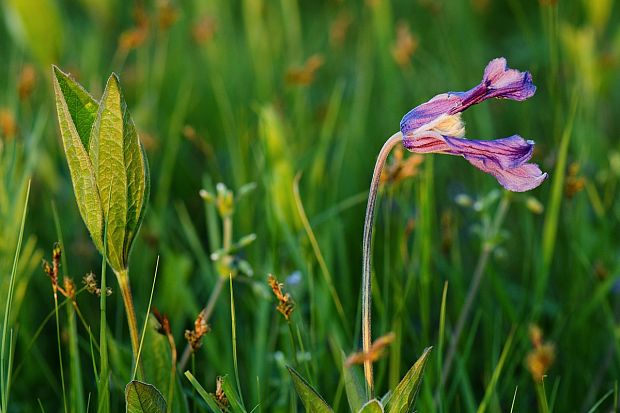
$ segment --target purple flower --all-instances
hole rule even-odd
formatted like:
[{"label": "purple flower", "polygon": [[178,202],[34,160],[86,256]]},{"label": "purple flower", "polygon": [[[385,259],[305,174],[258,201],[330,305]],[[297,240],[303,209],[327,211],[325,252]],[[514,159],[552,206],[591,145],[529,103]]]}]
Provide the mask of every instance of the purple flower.
[{"label": "purple flower", "polygon": [[403,137],[403,145],[410,151],[420,153],[442,153],[462,156],[477,168],[494,176],[502,186],[511,191],[521,192],[536,188],[547,178],[547,174],[542,172],[536,164],[528,163],[532,155],[534,142],[515,135],[506,138],[486,141],[463,139],[465,131],[464,124],[461,119],[461,112],[473,105],[490,98],[507,99],[522,101],[532,96],[536,89],[532,81],[530,73],[507,68],[505,58],[498,58],[490,61],[485,70],[482,82],[475,87],[465,92],[450,92],[438,95],[427,102],[414,108],[403,117],[400,126]]}]

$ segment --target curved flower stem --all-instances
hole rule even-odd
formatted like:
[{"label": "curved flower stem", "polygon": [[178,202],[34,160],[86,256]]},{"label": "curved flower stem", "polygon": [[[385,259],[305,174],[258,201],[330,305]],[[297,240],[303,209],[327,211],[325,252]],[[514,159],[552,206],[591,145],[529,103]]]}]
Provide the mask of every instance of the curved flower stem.
[{"label": "curved flower stem", "polygon": [[[370,187],[365,218],[363,237],[363,255],[362,278],[362,331],[363,353],[368,355],[371,345],[371,262],[372,240],[372,232],[374,220],[374,212],[376,199],[378,192],[381,174],[387,157],[392,149],[401,141],[403,137],[401,132],[397,132],[388,139],[380,150],[375,166]],[[364,360],[364,372],[366,383],[367,396],[370,400],[373,396],[374,388],[373,370],[372,361]]]}]

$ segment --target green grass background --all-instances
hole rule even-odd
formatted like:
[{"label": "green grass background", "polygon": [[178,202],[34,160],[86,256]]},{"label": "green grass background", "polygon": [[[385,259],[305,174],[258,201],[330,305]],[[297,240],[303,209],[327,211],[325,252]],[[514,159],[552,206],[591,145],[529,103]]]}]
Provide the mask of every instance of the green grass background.
[{"label": "green grass background", "polygon": [[[590,1],[444,0],[391,1],[189,0],[169,2],[177,17],[168,29],[158,25],[163,2],[106,0],[5,0],[0,8],[0,106],[16,119],[17,133],[0,139],[0,303],[7,297],[28,180],[31,190],[10,318],[14,344],[14,368],[8,411],[19,412],[44,411],[64,411],[55,322],[42,323],[55,307],[50,286],[39,265],[58,239],[52,205],[56,205],[65,248],[65,273],[78,282],[90,270],[100,275],[101,262],[76,208],[55,115],[50,64],[58,64],[99,98],[110,71],[119,74],[131,113],[145,143],[152,173],[150,207],[130,260],[131,280],[140,324],[144,321],[157,255],[161,258],[153,305],[169,315],[178,348],[184,348],[183,334],[205,303],[218,275],[208,255],[219,247],[219,222],[197,193],[222,181],[233,190],[254,181],[258,189],[235,206],[234,239],[255,232],[258,240],[238,253],[253,266],[254,276],[234,278],[239,376],[247,410],[285,412],[300,408],[285,366],[294,362],[288,326],[279,315],[265,281],[269,272],[279,277],[298,304],[293,319],[302,341],[297,368],[338,411],[348,411],[340,377],[340,349],[348,353],[358,349],[362,224],[370,178],[378,150],[408,110],[438,93],[474,87],[491,57],[506,56],[511,67],[531,71],[538,91],[528,102],[492,101],[465,112],[468,138],[498,138],[517,133],[537,142],[534,159],[551,177],[531,194],[505,194],[494,180],[458,157],[426,156],[416,177],[383,187],[375,231],[373,328],[375,336],[393,331],[397,334],[387,356],[375,365],[378,391],[392,389],[426,347],[434,345],[416,410],[452,412],[499,411],[513,411],[607,412],[617,408],[620,361],[620,202],[618,186],[620,175],[620,25],[620,6],[612,0]],[[217,375],[234,375],[229,294],[226,287],[211,321],[212,329],[195,359],[192,372],[204,387],[213,392]],[[74,366],[80,362],[83,397],[93,412],[97,394],[88,332],[80,322],[71,330],[65,311],[60,312],[60,336],[69,410],[76,411]],[[122,411],[122,391],[127,380],[130,347],[121,298],[112,276],[107,278],[114,291],[108,302],[112,411]],[[444,387],[439,373],[475,270],[487,250],[481,285],[458,347],[454,365]],[[533,382],[524,360],[531,347],[528,324],[537,323],[558,353],[542,388]],[[294,176],[301,171],[301,199],[344,312],[344,321],[337,310],[323,271],[301,222],[293,191]],[[135,27],[132,8],[144,6],[150,25],[145,43],[125,53],[119,46],[120,34]],[[408,64],[400,66],[393,57],[398,24],[406,24],[419,43]],[[317,53],[325,59],[309,85],[292,84],[286,75]],[[96,338],[99,331],[98,298],[82,292],[77,301]],[[27,99],[18,98],[19,74],[27,63],[36,66],[36,87]],[[214,26],[213,38],[196,43],[191,29],[204,19]],[[582,177],[585,188],[568,198],[565,186]],[[440,329],[441,297],[447,281],[445,330]],[[334,25],[348,22],[343,39],[333,40]],[[196,398],[188,381],[180,374],[181,387],[189,399]],[[543,204],[543,213],[533,213],[531,196]],[[472,207],[456,203],[462,193],[473,200]],[[186,139],[186,125],[195,129],[196,139]],[[579,164],[577,176],[569,176],[569,166]],[[71,337],[77,338],[77,352],[70,352]]]}]

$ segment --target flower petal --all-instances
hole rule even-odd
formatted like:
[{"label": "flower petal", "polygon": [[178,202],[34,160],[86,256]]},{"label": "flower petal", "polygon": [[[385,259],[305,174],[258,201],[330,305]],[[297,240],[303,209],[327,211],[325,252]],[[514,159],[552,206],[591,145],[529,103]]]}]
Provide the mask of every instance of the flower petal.
[{"label": "flower petal", "polygon": [[537,165],[526,162],[532,157],[534,142],[528,141],[517,135],[495,140],[485,141],[443,137],[438,133],[430,131],[418,134],[411,134],[403,136],[403,144],[407,150],[418,153],[441,153],[462,156],[472,164],[483,171],[492,175],[508,190],[518,192],[526,191],[540,185],[546,179],[547,174],[542,172]]},{"label": "flower petal", "polygon": [[515,192],[524,192],[538,187],[547,177],[547,173],[543,173],[537,165],[532,163],[526,163],[514,168],[508,169],[504,169],[500,167],[495,163],[483,157],[468,156],[464,156],[470,163],[483,171],[493,175],[498,181],[498,182],[508,190]]},{"label": "flower petal", "polygon": [[506,138],[485,141],[481,140],[473,140],[445,137],[444,138],[450,149],[450,153],[458,155],[480,157],[494,162],[502,168],[506,169],[515,168],[521,165],[530,159],[533,152],[534,142],[525,140],[517,134]]},{"label": "flower petal", "polygon": [[443,115],[451,113],[456,108],[461,106],[462,100],[459,93],[447,92],[436,96],[427,102],[414,108],[403,117],[400,123],[401,132],[405,135],[433,121]]},{"label": "flower petal", "polygon": [[530,97],[535,93],[536,89],[530,73],[507,68],[506,58],[496,58],[491,61],[485,69],[482,82],[476,87],[463,94],[462,106],[453,110],[460,112],[466,109],[470,106],[481,102],[489,98],[508,99],[522,101]]},{"label": "flower petal", "polygon": [[409,111],[403,118],[400,124],[401,132],[405,135],[418,129],[431,122],[441,115],[450,115],[461,112],[473,105],[490,98],[509,99],[520,101],[524,100],[532,96],[536,90],[530,73],[507,68],[506,59],[502,57],[491,60],[485,69],[482,82],[475,87],[465,92],[449,92],[438,95],[427,102]]}]

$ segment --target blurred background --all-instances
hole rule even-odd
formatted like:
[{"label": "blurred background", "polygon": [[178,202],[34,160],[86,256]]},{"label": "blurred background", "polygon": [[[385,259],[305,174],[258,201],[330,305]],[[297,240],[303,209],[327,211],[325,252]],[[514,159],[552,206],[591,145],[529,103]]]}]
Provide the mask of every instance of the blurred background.
[{"label": "blurred background", "polygon": [[[531,193],[513,194],[503,191],[496,181],[459,158],[432,155],[420,157],[397,150],[384,175],[375,231],[373,307],[374,336],[394,332],[396,338],[375,368],[380,393],[394,387],[427,345],[434,347],[417,404],[418,411],[550,411],[567,412],[616,411],[620,368],[620,187],[620,111],[620,6],[613,1],[376,0],[356,1],[241,0],[237,1],[4,0],[0,12],[0,302],[6,297],[28,181],[31,191],[11,317],[16,353],[10,412],[36,411],[39,399],[46,411],[60,411],[63,400],[54,322],[45,318],[55,309],[51,287],[40,265],[62,233],[66,266],[63,270],[81,288],[81,278],[91,270],[100,277],[101,260],[77,211],[57,123],[51,78],[52,63],[70,74],[98,99],[111,72],[117,73],[151,166],[152,186],[148,213],[129,263],[139,322],[144,322],[157,256],[161,258],[153,305],[168,315],[178,349],[217,282],[218,268],[210,255],[221,247],[221,224],[215,207],[199,197],[201,188],[213,194],[219,181],[234,191],[254,181],[256,189],[234,203],[233,240],[255,233],[257,240],[236,250],[233,263],[239,376],[246,403],[263,411],[292,411],[298,402],[285,366],[295,363],[288,328],[265,281],[269,272],[277,276],[296,303],[293,319],[304,348],[297,348],[299,369],[337,411],[348,411],[340,377],[341,349],[347,354],[359,349],[361,239],[367,192],[377,152],[408,110],[442,92],[467,90],[479,82],[488,60],[504,55],[510,67],[530,71],[539,90],[526,102],[489,101],[464,113],[468,138],[491,139],[518,134],[537,143],[533,159],[550,178]],[[212,329],[193,362],[194,375],[208,391],[214,391],[216,375],[233,375],[230,300],[227,282],[210,321]],[[109,303],[113,406],[121,406],[130,348],[120,293],[109,275],[113,291]],[[96,394],[88,330],[81,322],[77,327],[84,399]],[[92,332],[99,332],[98,299],[84,291],[76,300]],[[180,375],[180,387],[192,398],[190,384]],[[66,324],[61,320],[60,342],[67,343]],[[451,352],[459,322],[463,327]]]}]

